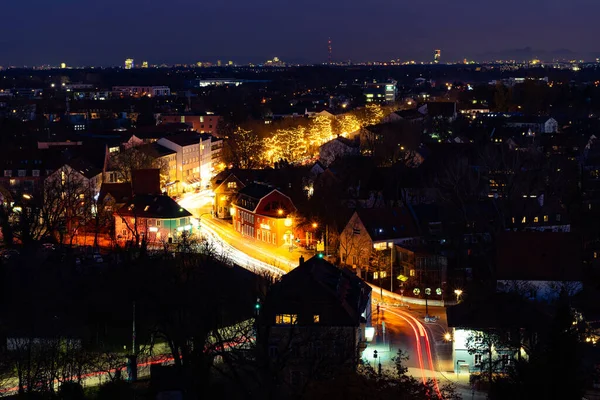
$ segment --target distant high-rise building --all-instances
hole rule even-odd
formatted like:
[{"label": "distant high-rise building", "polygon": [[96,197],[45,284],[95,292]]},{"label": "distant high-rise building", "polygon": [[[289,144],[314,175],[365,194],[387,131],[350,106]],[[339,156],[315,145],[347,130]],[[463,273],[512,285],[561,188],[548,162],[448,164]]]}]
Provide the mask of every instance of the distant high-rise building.
[{"label": "distant high-rise building", "polygon": [[439,63],[441,58],[441,49],[440,51],[439,49],[434,51],[434,63]]},{"label": "distant high-rise building", "polygon": [[125,69],[132,69],[134,66],[134,59],[133,59],[130,58],[125,60]]},{"label": "distant high-rise building", "polygon": [[218,67],[222,66],[222,64],[221,60],[217,60],[217,65]]},{"label": "distant high-rise building", "polygon": [[63,63],[60,64],[60,68],[62,69],[66,69],[67,68],[67,64],[63,62]]},{"label": "distant high-rise building", "polygon": [[148,68],[148,63],[147,61],[143,61],[142,64],[142,68]]},{"label": "distant high-rise building", "polygon": [[233,61],[229,60],[231,61],[228,61],[228,65],[231,66],[233,66]]},{"label": "distant high-rise building", "polygon": [[332,62],[332,43],[331,38],[328,38],[328,64],[331,64]]}]

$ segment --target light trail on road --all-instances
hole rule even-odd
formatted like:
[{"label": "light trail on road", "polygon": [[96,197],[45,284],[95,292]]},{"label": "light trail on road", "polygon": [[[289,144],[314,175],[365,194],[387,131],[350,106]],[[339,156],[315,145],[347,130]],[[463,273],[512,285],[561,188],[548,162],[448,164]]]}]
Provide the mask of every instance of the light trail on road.
[{"label": "light trail on road", "polygon": [[[392,310],[386,307],[385,311],[394,315],[406,321],[414,331],[419,361],[423,383],[426,384],[425,370],[423,367],[422,340],[424,342],[427,357],[426,359],[429,366],[429,370],[435,373],[436,370],[433,361],[429,336],[426,329],[420,321],[409,313],[401,310]],[[439,388],[438,382],[434,374],[432,378],[436,392],[439,398],[442,398],[441,392]]]}]

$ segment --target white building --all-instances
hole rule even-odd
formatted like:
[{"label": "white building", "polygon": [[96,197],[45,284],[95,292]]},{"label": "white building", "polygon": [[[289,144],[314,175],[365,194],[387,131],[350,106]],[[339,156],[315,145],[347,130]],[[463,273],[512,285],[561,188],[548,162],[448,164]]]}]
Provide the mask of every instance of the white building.
[{"label": "white building", "polygon": [[223,141],[211,135],[204,134],[200,136],[200,176],[202,187],[210,186],[210,181],[220,169],[219,165],[222,161],[221,154]]},{"label": "white building", "polygon": [[189,186],[198,186],[200,183],[200,137],[194,133],[189,133],[185,132],[159,139],[157,143],[166,148],[176,152],[176,163],[177,177],[179,192],[185,189]]}]

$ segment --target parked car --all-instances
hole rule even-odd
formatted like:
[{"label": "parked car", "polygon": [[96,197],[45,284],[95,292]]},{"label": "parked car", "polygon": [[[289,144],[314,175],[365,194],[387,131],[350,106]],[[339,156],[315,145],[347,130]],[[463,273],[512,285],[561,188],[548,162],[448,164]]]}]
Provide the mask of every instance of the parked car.
[{"label": "parked car", "polygon": [[46,243],[42,244],[42,247],[46,250],[55,250],[55,248],[54,244],[50,243]]}]

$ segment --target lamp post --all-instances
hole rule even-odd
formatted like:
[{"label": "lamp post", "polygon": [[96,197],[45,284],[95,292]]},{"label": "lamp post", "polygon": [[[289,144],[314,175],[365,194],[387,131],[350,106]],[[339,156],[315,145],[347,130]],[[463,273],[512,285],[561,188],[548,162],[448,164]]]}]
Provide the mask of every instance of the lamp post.
[{"label": "lamp post", "polygon": [[461,289],[456,289],[455,291],[454,289],[454,293],[456,294],[457,299],[457,303],[459,303],[460,299],[460,297],[463,292]]},{"label": "lamp post", "polygon": [[431,293],[431,289],[429,288],[425,288],[425,292],[426,308],[426,317],[428,317],[428,298]]}]

